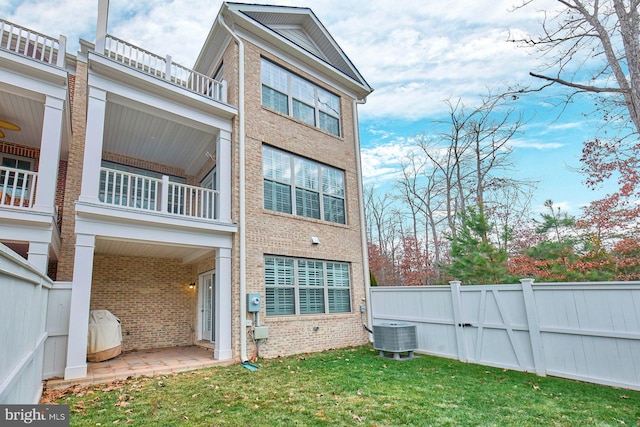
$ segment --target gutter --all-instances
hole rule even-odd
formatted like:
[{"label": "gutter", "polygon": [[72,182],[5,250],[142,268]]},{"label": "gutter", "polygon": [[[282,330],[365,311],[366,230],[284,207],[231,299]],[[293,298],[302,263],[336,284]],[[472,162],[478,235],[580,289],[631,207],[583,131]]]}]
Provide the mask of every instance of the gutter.
[{"label": "gutter", "polygon": [[369,341],[373,343],[373,337],[371,329],[372,321],[372,317],[371,308],[369,304],[370,300],[370,278],[368,258],[368,246],[366,228],[366,223],[364,201],[364,187],[363,183],[360,144],[359,126],[357,106],[366,104],[366,98],[353,101],[354,135],[356,146],[355,155],[356,153],[357,178],[357,182],[359,194],[361,234],[363,261],[362,259],[365,288],[365,303],[367,315],[367,324],[370,326],[363,325],[368,332]]},{"label": "gutter", "polygon": [[238,84],[239,93],[238,108],[239,130],[239,223],[238,231],[239,235],[240,269],[240,289],[239,293],[240,297],[240,356],[243,363],[249,361],[246,355],[247,349],[247,343],[246,330],[247,324],[246,319],[247,311],[245,294],[246,296],[246,235],[245,230],[246,216],[245,183],[245,133],[244,110],[245,93],[244,84],[244,44],[240,38],[227,26],[221,12],[218,16],[218,21],[221,25],[238,44]]}]

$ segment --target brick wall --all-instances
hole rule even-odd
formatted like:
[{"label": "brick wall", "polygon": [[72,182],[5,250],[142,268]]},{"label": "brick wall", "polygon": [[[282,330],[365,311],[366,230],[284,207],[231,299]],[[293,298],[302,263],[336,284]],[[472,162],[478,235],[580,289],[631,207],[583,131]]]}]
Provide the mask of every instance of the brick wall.
[{"label": "brick wall", "polygon": [[75,250],[75,210],[74,206],[80,195],[84,152],[84,144],[86,133],[87,87],[87,63],[78,60],[76,64],[76,74],[74,79],[69,79],[73,89],[73,99],[71,111],[71,117],[73,133],[68,157],[66,181],[64,191],[64,202],[61,209],[66,213],[62,221],[61,234],[61,247],[57,273],[57,280],[64,281],[71,281],[73,277],[73,265]]},{"label": "brick wall", "polygon": [[194,266],[184,264],[179,260],[138,257],[131,257],[97,254],[94,259],[93,279],[91,293],[91,309],[107,309],[120,318],[123,336],[123,349],[127,350],[192,345],[197,324],[197,292],[193,289],[189,289],[189,284],[195,281]]},{"label": "brick wall", "polygon": [[[265,317],[265,309],[261,314],[261,324],[269,326],[269,338],[261,346],[261,356],[271,357],[367,343],[367,333],[362,326],[359,306],[364,303],[365,296],[359,216],[359,207],[353,122],[352,99],[343,93],[337,92],[341,99],[341,136],[337,137],[293,118],[270,110],[261,105],[260,55],[335,93],[335,89],[246,42],[245,84],[246,126],[247,292],[257,292],[264,296],[264,254],[345,262],[351,266],[351,291],[352,313],[342,314]],[[347,213],[347,224],[343,225],[264,210],[263,205],[262,160],[262,147],[265,143],[301,156],[344,170]],[[311,236],[320,238],[320,245],[311,245]],[[249,356],[253,347],[249,342]]]}]

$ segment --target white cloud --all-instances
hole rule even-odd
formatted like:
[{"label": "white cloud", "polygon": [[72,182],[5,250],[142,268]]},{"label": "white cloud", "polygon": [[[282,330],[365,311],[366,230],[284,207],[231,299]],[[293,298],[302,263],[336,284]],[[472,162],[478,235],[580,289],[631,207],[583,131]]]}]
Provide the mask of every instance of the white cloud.
[{"label": "white cloud", "polygon": [[528,148],[540,150],[555,150],[564,147],[565,145],[564,143],[548,141],[540,141],[536,139],[518,138],[512,138],[509,142],[509,146],[515,148]]},{"label": "white cloud", "polygon": [[391,181],[395,180],[401,177],[402,165],[407,160],[407,155],[415,149],[413,142],[402,138],[396,138],[391,141],[369,147],[362,148],[361,153],[362,170],[364,179],[369,183],[377,183]]},{"label": "white cloud", "polygon": [[[458,97],[468,100],[475,99],[500,82],[512,82],[524,78],[535,62],[525,51],[506,41],[509,29],[526,32],[536,28],[537,9],[532,7],[512,12],[513,0],[487,0],[468,2],[427,2],[416,0],[390,3],[386,0],[353,0],[347,3],[340,0],[327,0],[309,5],[308,0],[284,0],[283,5],[310,6],[368,81],[376,90],[362,110],[366,118],[398,118],[416,120],[425,118],[446,110],[441,100]],[[112,0],[110,4],[109,33],[162,56],[171,55],[174,60],[186,66],[193,64],[221,5],[221,0]],[[69,38],[70,51],[77,49],[77,39],[81,37],[93,42],[98,4],[95,0],[28,0],[23,2],[8,2],[9,20],[55,37],[62,33]]]}]

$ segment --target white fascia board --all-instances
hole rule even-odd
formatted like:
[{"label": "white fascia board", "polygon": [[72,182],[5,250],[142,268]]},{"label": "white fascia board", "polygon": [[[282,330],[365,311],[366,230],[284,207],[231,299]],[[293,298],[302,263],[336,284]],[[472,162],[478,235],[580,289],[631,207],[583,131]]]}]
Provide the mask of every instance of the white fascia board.
[{"label": "white fascia board", "polygon": [[231,248],[232,240],[232,234],[237,231],[237,225],[192,219],[175,218],[168,215],[158,213],[136,212],[129,210],[83,202],[76,202],[76,233],[95,235],[125,240],[131,240],[153,242],[157,243],[206,247],[224,247]]},{"label": "white fascia board", "polygon": [[12,70],[0,68],[0,85],[10,93],[40,102],[44,102],[46,96],[48,96],[64,100],[66,105],[68,105],[67,95],[68,91],[66,86],[57,85],[28,75],[20,74]]},{"label": "white fascia board", "polygon": [[176,102],[170,99],[159,96],[108,78],[104,76],[89,72],[88,85],[103,90],[107,92],[107,101],[125,106],[173,121],[201,130],[208,133],[217,131],[219,129],[232,132],[232,122],[230,118],[217,116],[209,112]]},{"label": "white fascia board", "polygon": [[68,72],[64,69],[19,55],[4,50],[0,50],[0,60],[4,68],[8,68],[19,74],[31,76],[33,78],[59,86],[67,86],[68,82]]},{"label": "white fascia board", "polygon": [[9,241],[24,242],[37,242],[52,243],[54,239],[53,235],[54,229],[52,221],[47,222],[45,221],[22,221],[18,222],[12,221],[5,221],[3,217],[3,221],[0,224],[0,239]]}]

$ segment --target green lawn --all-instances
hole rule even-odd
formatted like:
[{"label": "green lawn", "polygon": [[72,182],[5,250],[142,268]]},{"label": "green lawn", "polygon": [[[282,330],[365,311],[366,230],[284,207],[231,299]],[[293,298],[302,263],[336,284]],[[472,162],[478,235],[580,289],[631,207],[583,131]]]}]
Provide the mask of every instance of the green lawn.
[{"label": "green lawn", "polygon": [[388,426],[635,426],[640,425],[640,392],[626,390],[463,363],[448,359],[426,356],[403,361],[381,358],[369,347],[359,347],[258,362],[260,369],[252,372],[239,366],[212,368],[172,375],[136,379],[82,389],[57,399],[56,403],[71,404],[71,426],[123,425],[144,426],[338,426],[343,425]]}]

